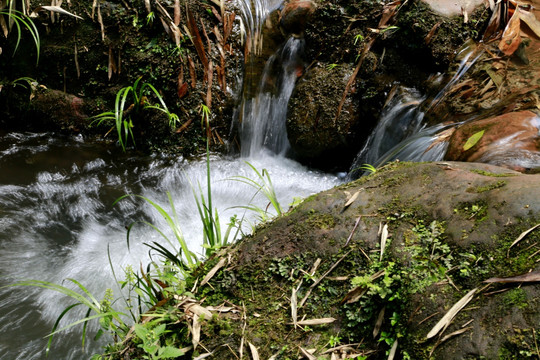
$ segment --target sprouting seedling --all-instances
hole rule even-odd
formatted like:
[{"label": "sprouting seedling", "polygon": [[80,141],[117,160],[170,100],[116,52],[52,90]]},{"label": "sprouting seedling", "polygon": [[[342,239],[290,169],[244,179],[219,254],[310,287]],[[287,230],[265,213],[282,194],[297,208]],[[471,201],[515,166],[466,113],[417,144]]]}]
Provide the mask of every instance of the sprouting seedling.
[{"label": "sprouting seedling", "polygon": [[359,34],[355,36],[354,39],[355,39],[354,44],[355,46],[358,42],[362,42],[364,40],[364,36],[361,34]]},{"label": "sprouting seedling", "polygon": [[328,69],[329,71],[335,69],[333,68],[339,67],[339,65],[334,63],[333,64],[329,64],[327,67],[327,71]]}]

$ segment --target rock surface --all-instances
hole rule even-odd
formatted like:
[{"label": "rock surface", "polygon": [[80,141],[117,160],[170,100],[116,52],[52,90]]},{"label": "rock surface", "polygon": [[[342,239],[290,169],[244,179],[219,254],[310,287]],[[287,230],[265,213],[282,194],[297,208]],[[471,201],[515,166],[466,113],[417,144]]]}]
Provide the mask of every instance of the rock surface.
[{"label": "rock surface", "polygon": [[[243,341],[248,341],[256,347],[262,359],[275,355],[292,358],[301,356],[301,349],[314,349],[318,359],[329,359],[332,353],[343,351],[350,356],[367,356],[371,359],[387,359],[387,352],[398,339],[397,353],[415,359],[436,359],[519,358],[520,354],[536,354],[534,345],[540,331],[540,284],[536,283],[486,285],[484,281],[493,277],[505,277],[540,271],[540,230],[533,230],[522,240],[515,242],[520,234],[536,225],[540,219],[540,198],[533,195],[540,192],[540,175],[524,175],[504,168],[474,163],[441,162],[428,164],[391,163],[373,175],[310,197],[287,214],[264,226],[235,246],[229,261],[231,267],[216,274],[210,287],[203,291],[207,306],[224,303],[244,304],[243,317],[221,316],[231,328],[220,336],[210,330],[200,342],[218,358],[229,356],[220,344],[227,343],[235,349]],[[439,337],[427,339],[426,335],[452,306],[474,288],[475,294]],[[298,319],[327,319],[327,324],[293,326],[295,313]],[[384,236],[387,245],[380,244]],[[218,321],[213,326],[225,326]]]},{"label": "rock surface", "polygon": [[[445,156],[447,160],[478,162],[488,163],[505,167],[520,171],[533,171],[540,168],[540,119],[537,114],[530,111],[513,112],[490,118],[471,122],[457,128],[449,141],[449,147]],[[481,134],[481,137],[476,144],[469,149],[464,150],[465,143],[475,134]]]}]

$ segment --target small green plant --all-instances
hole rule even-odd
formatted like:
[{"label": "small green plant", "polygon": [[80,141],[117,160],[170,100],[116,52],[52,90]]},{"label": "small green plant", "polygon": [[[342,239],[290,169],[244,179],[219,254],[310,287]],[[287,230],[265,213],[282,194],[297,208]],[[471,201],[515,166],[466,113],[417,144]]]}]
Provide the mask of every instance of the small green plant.
[{"label": "small green plant", "polygon": [[208,106],[201,104],[199,107],[199,112],[201,115],[201,127],[206,129],[206,132],[208,141],[210,141],[211,133],[210,120],[211,112]]},{"label": "small green plant", "polygon": [[[135,138],[132,130],[134,126],[133,120],[140,115],[141,109],[153,109],[164,112],[169,117],[169,124],[173,129],[180,120],[177,115],[169,111],[162,97],[156,88],[148,83],[144,83],[140,84],[142,77],[139,77],[132,86],[124,87],[117,93],[114,111],[105,112],[94,116],[95,121],[99,125],[108,120],[114,120],[118,136],[119,142],[124,152],[125,152],[130,137],[135,145]],[[153,106],[149,101],[148,96],[153,94],[157,98],[159,103]]]},{"label": "small green plant", "polygon": [[[257,180],[252,179],[244,176],[238,176],[231,178],[253,187],[257,190],[254,197],[260,192],[269,200],[270,204],[276,212],[277,216],[283,215],[283,210],[277,198],[274,187],[269,174],[266,168],[259,172],[251,163],[247,162],[245,163],[254,171],[257,176]],[[263,220],[267,218],[267,211],[253,205],[242,206],[242,207],[259,213]]]},{"label": "small green plant", "polygon": [[[176,244],[169,239],[164,232],[151,223],[144,221],[141,222],[151,227],[157,231],[169,244],[174,249],[178,245],[180,246],[176,253],[173,253],[162,245],[156,242],[145,244],[182,269],[188,272],[196,265],[198,264],[199,260],[195,254],[190,251],[180,228],[173,200],[169,192],[167,194],[172,213],[169,213],[158,204],[150,199],[140,195],[127,194],[117,199],[113,205],[128,197],[136,197],[145,201],[155,209],[165,220],[172,231],[176,240]],[[127,240],[128,250],[130,246],[129,239],[130,233],[133,227],[137,222],[134,222],[128,226]]]},{"label": "small green plant", "polygon": [[[76,291],[64,286],[45,281],[35,280],[29,280],[21,281],[8,286],[25,286],[38,287],[56,291],[78,301],[63,310],[57,319],[53,327],[51,334],[48,335],[49,339],[46,350],[47,355],[49,353],[54,335],[79,324],[83,324],[82,341],[82,346],[84,347],[88,322],[95,319],[99,319],[100,324],[103,330],[111,331],[118,334],[125,335],[129,331],[129,327],[125,324],[122,318],[125,314],[111,309],[112,295],[111,289],[106,291],[104,298],[101,302],[96,299],[85,286],[73,279],[66,279],[70,282],[74,284],[80,289],[82,293]],[[88,309],[84,318],[74,322],[62,328],[58,329],[60,322],[68,312],[81,304]],[[98,337],[103,333],[99,332]]]},{"label": "small green plant", "polygon": [[22,38],[22,29],[25,28],[29,31],[33,39],[36,48],[37,56],[36,61],[36,65],[38,64],[40,55],[40,37],[37,28],[31,19],[22,12],[15,10],[14,5],[14,1],[8,1],[6,7],[0,9],[0,17],[6,17],[9,25],[6,29],[6,37],[14,23],[17,30],[17,40],[15,46],[14,53],[16,52],[19,46],[20,42]]},{"label": "small green plant", "polygon": [[[217,209],[213,209],[212,200],[211,173],[210,165],[209,138],[207,138],[206,166],[207,168],[207,186],[206,197],[199,183],[198,186],[198,194],[193,190],[197,206],[200,219],[203,225],[203,245],[207,257],[220,248],[229,244],[230,240],[236,238],[241,227],[241,220],[237,225],[237,220],[236,216],[232,217],[224,235],[221,231],[221,225]],[[230,237],[231,231],[235,227],[238,229],[231,239]],[[207,122],[207,128],[209,127],[209,123]]]},{"label": "small green plant", "polygon": [[167,333],[166,324],[161,324],[151,328],[152,322],[145,324],[134,324],[134,331],[136,336],[143,342],[137,346],[144,351],[143,359],[149,359],[153,360],[174,358],[185,355],[183,350],[170,346],[161,346],[161,336]]},{"label": "small green plant", "polygon": [[335,63],[327,65],[327,70],[331,71],[332,70],[335,68],[339,67],[339,64],[336,64]]}]

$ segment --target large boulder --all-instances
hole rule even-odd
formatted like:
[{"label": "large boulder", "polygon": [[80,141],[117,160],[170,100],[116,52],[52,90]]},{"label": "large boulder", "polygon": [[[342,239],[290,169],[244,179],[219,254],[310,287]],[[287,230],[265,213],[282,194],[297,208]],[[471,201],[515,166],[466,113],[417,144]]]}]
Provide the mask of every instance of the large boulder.
[{"label": "large boulder", "polygon": [[345,64],[333,69],[320,66],[312,69],[299,81],[289,102],[287,118],[287,133],[292,148],[298,157],[309,163],[313,162],[322,167],[329,164],[336,165],[341,161],[350,164],[351,156],[356,153],[358,146],[357,140],[359,122],[359,101],[349,94],[346,98],[341,112],[336,118],[337,110],[344,93],[348,80],[354,70]]},{"label": "large boulder", "polygon": [[[245,343],[262,358],[309,358],[308,351],[317,359],[351,358],[369,355],[369,359],[388,359],[388,352],[396,350],[399,358],[422,359],[517,359],[528,354],[535,357],[540,329],[540,287],[538,280],[540,269],[540,229],[532,229],[540,220],[540,198],[534,195],[540,193],[540,175],[526,175],[503,168],[484,164],[440,162],[427,164],[392,163],[372,175],[313,196],[270,224],[259,227],[253,236],[245,238],[232,249],[211,259],[197,276],[203,276],[219,262],[210,284],[197,290],[206,307],[212,309],[221,304],[227,304],[228,313],[218,313],[202,325],[200,344],[216,358],[231,358],[230,349],[241,349]],[[461,298],[462,306],[434,336],[427,336]],[[537,282],[512,283],[513,279],[500,279],[524,274]]]}]

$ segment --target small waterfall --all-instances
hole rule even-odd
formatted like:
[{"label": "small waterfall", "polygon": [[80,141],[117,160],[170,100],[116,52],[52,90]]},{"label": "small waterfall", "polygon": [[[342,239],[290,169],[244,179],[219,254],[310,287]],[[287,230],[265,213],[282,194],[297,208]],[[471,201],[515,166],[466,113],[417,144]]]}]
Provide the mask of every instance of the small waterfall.
[{"label": "small waterfall", "polygon": [[235,0],[235,5],[240,9],[245,33],[247,46],[246,53],[251,54],[249,53],[259,54],[262,47],[262,32],[265,21],[271,12],[279,8],[284,0]]},{"label": "small waterfall", "polygon": [[276,154],[284,155],[290,147],[287,137],[286,126],[287,105],[295,85],[298,73],[302,68],[301,56],[304,46],[304,40],[290,37],[286,42],[275,54],[270,57],[265,66],[255,98],[243,99],[241,107],[242,116],[239,130],[242,147],[241,155],[245,157],[256,157],[265,148]]},{"label": "small waterfall", "polygon": [[362,175],[358,169],[364,164],[370,164],[376,167],[383,165],[387,162],[395,160],[408,161],[437,161],[442,159],[448,146],[448,132],[460,124],[439,124],[427,128],[423,121],[426,113],[437,107],[457,82],[481,56],[484,50],[480,48],[472,41],[467,41],[456,55],[456,59],[459,63],[456,71],[441,90],[431,99],[421,95],[417,90],[403,87],[399,88],[396,93],[392,92],[381,114],[380,120],[353,162],[347,178],[352,179]]}]

